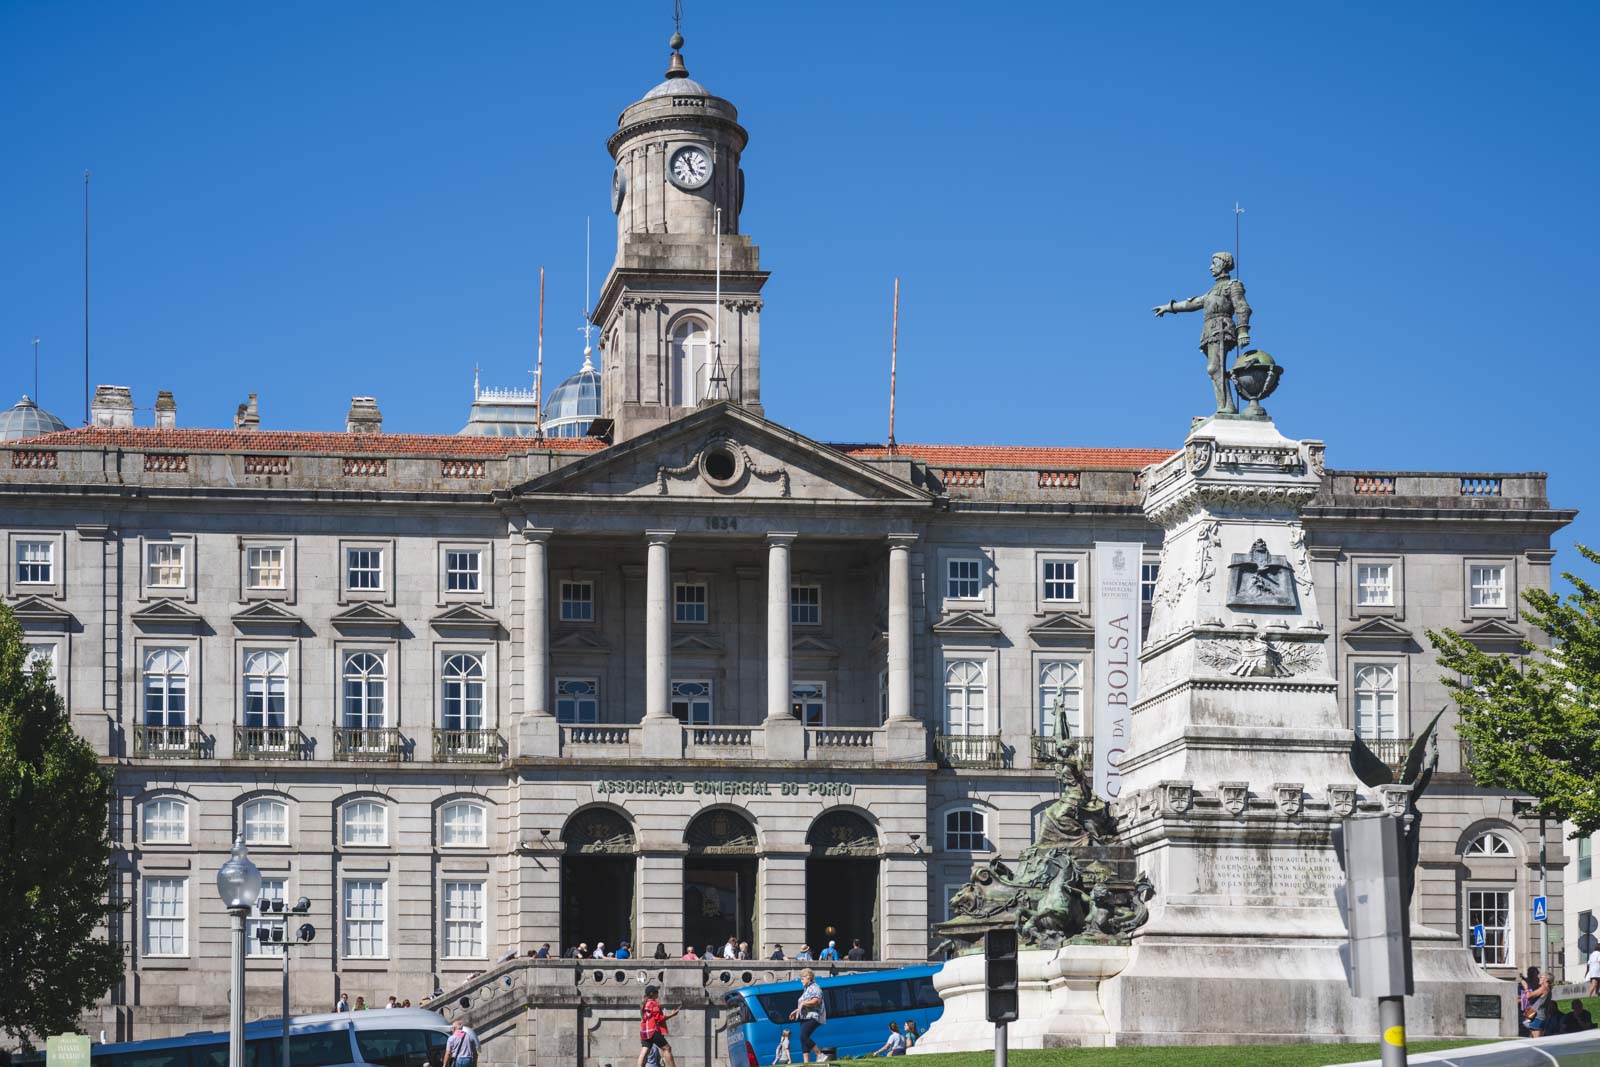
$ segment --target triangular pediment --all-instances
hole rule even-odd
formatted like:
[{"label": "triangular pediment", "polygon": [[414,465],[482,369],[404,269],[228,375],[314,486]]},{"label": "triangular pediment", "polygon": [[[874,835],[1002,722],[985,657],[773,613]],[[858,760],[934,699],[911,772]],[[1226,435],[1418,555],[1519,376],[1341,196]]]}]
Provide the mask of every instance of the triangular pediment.
[{"label": "triangular pediment", "polygon": [[611,643],[594,631],[585,629],[574,629],[552,635],[551,644],[552,649],[571,652],[609,652],[612,647]]},{"label": "triangular pediment", "polygon": [[1415,637],[1411,631],[1386,617],[1373,617],[1346,631],[1343,636],[1346,642],[1353,645],[1384,645],[1415,644]]},{"label": "triangular pediment", "polygon": [[163,599],[152,602],[149,606],[131,614],[130,619],[139,626],[146,629],[157,628],[170,632],[177,631],[197,633],[207,628],[205,618],[179,601]]},{"label": "triangular pediment", "polygon": [[303,619],[278,602],[272,601],[258,601],[233,614],[231,618],[236,628],[243,630],[262,631],[288,631],[297,629],[303,625]]},{"label": "triangular pediment", "polygon": [[1003,636],[1003,630],[989,618],[977,612],[969,611],[959,611],[945,617],[932,626],[933,633],[945,636],[958,636],[997,638]]},{"label": "triangular pediment", "polygon": [[700,499],[734,498],[742,499],[897,503],[930,506],[934,496],[873,466],[822,445],[736,405],[719,402],[532,480],[515,491],[523,495],[657,499],[661,497]]},{"label": "triangular pediment", "polygon": [[794,638],[792,642],[792,655],[813,658],[829,658],[836,657],[839,652],[838,646],[833,643],[812,635],[802,635]]},{"label": "triangular pediment", "polygon": [[393,630],[401,626],[401,619],[375,603],[358,603],[342,612],[333,615],[330,620],[334,625],[342,630],[368,632]]},{"label": "triangular pediment", "polygon": [[477,633],[497,630],[501,627],[498,619],[477,607],[467,604],[459,604],[431,618],[430,625],[438,632],[448,634]]},{"label": "triangular pediment", "polygon": [[1496,646],[1519,645],[1528,639],[1526,634],[1500,619],[1487,619],[1475,625],[1460,631],[1461,636],[1474,644]]},{"label": "triangular pediment", "polygon": [[12,611],[24,629],[41,630],[65,630],[73,620],[73,615],[55,603],[37,596],[27,596],[12,606]]},{"label": "triangular pediment", "polygon": [[718,652],[723,651],[724,645],[718,637],[710,633],[691,632],[674,635],[672,642],[672,649],[691,652],[700,651],[707,651]]},{"label": "triangular pediment", "polygon": [[1028,629],[1028,634],[1034,641],[1044,643],[1092,643],[1095,635],[1094,627],[1079,616],[1068,612],[1059,612],[1045,618]]}]

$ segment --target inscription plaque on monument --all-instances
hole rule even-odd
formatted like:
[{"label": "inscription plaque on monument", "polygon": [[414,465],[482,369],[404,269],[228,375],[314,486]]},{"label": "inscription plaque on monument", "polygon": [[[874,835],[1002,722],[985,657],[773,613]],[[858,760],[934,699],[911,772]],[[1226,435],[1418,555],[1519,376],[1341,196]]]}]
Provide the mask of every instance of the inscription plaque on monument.
[{"label": "inscription plaque on monument", "polygon": [[1210,865],[1198,871],[1197,888],[1198,892],[1228,895],[1277,896],[1325,896],[1332,893],[1334,886],[1342,882],[1344,876],[1332,854],[1275,852],[1264,856],[1256,856],[1220,853]]}]

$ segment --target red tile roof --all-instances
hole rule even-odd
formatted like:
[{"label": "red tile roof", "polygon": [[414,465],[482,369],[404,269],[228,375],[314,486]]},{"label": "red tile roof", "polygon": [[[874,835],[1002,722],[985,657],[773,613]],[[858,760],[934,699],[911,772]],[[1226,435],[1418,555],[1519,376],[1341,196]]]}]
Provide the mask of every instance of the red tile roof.
[{"label": "red tile roof", "polygon": [[474,456],[497,457],[542,451],[591,452],[605,448],[604,442],[590,438],[545,438],[439,435],[391,434],[360,434],[307,431],[260,431],[134,427],[82,427],[6,443],[29,448],[76,447],[117,447],[136,450],[247,453],[307,453],[400,456]]},{"label": "red tile roof", "polygon": [[885,444],[836,444],[829,447],[859,459],[885,458],[893,455],[912,459],[938,466],[969,467],[1013,466],[1035,468],[1067,468],[1071,469],[1100,468],[1139,469],[1149,464],[1162,461],[1174,454],[1172,449],[1132,449],[1071,447],[898,444],[892,453]]}]

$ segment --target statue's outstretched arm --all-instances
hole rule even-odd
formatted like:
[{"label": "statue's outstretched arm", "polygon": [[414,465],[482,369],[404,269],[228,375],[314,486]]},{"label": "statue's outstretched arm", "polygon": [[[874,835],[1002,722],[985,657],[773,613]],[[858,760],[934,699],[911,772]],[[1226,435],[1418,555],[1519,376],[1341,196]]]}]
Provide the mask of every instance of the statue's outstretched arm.
[{"label": "statue's outstretched arm", "polygon": [[1202,310],[1204,306],[1204,296],[1197,296],[1182,300],[1170,300],[1166,304],[1158,305],[1152,309],[1158,317],[1168,313],[1189,312]]}]

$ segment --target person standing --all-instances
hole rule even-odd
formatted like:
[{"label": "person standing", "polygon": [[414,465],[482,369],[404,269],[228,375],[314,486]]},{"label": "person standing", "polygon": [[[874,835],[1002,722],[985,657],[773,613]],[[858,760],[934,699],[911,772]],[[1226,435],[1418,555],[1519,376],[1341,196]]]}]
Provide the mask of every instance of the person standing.
[{"label": "person standing", "polygon": [[1530,967],[1527,976],[1527,1005],[1523,1013],[1530,1037],[1542,1037],[1550,1021],[1551,981],[1549,974],[1541,975],[1537,967]]},{"label": "person standing", "polygon": [[797,1007],[789,1016],[790,1021],[800,1021],[800,1036],[803,1062],[811,1062],[811,1053],[816,1053],[818,1063],[825,1062],[826,1058],[817,1047],[814,1039],[815,1031],[827,1022],[823,995],[812,970],[808,968],[801,971],[800,976],[803,987]]},{"label": "person standing", "polygon": [[653,1051],[661,1057],[667,1067],[676,1067],[668,1040],[668,1020],[678,1014],[678,1008],[669,1013],[663,1011],[659,1001],[659,987],[650,984],[644,991],[644,999],[641,1005],[640,1050],[636,1067],[645,1067],[647,1059]]},{"label": "person standing", "polygon": [[457,1015],[452,1024],[452,1034],[446,1043],[444,1067],[474,1067],[480,1051],[479,1039],[474,1030],[467,1026],[461,1017]]},{"label": "person standing", "polygon": [[774,944],[772,953],[768,959],[775,961],[780,961],[785,959],[783,948],[781,944]]},{"label": "person standing", "polygon": [[349,1012],[351,1009],[348,993],[341,993],[339,998],[333,1010],[337,1013],[342,1012]]},{"label": "person standing", "polygon": [[825,948],[819,955],[818,959],[822,961],[833,961],[837,962],[840,958],[837,950],[835,941],[830,940]]},{"label": "person standing", "polygon": [[1587,996],[1593,997],[1600,994],[1600,942],[1597,942],[1595,947],[1588,955],[1586,976],[1589,983]]},{"label": "person standing", "polygon": [[793,958],[797,961],[813,961],[814,957],[810,949],[808,944],[803,944]]},{"label": "person standing", "polygon": [[738,944],[734,936],[730,934],[722,950],[722,958],[728,960],[735,960],[739,958],[739,954]]},{"label": "person standing", "polygon": [[390,995],[385,1006],[388,1009],[398,1008],[399,1006],[398,998],[394,995]]},{"label": "person standing", "polygon": [[855,962],[864,961],[867,957],[867,953],[863,948],[859,939],[853,939],[852,946],[847,953],[846,958],[850,961]]},{"label": "person standing", "polygon": [[892,1021],[888,1023],[889,1033],[888,1038],[882,1047],[869,1055],[874,1056],[902,1056],[906,1054],[906,1040],[901,1031],[898,1023]]},{"label": "person standing", "polygon": [[353,1011],[360,1011],[367,1010],[367,1005],[363,996],[358,995]]}]

